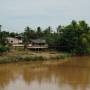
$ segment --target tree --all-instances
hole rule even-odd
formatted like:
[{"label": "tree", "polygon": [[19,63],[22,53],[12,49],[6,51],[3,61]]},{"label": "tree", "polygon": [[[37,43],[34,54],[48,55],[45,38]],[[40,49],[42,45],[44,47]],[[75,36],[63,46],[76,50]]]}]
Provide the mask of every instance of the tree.
[{"label": "tree", "polygon": [[14,32],[10,32],[12,33],[9,33],[9,36],[14,38],[18,35]]},{"label": "tree", "polygon": [[88,26],[85,21],[80,21],[78,25],[76,21],[72,21],[72,23],[66,26],[62,32],[64,33],[61,34],[61,38],[60,42],[62,46],[64,46],[63,50],[64,48],[64,50],[72,53],[83,54],[90,52],[88,50],[89,47],[90,49],[90,40],[89,42],[90,38],[90,37],[88,37],[90,34],[89,32],[90,30]]},{"label": "tree", "polygon": [[1,24],[0,27],[0,54],[1,56],[3,52],[9,51],[9,47],[5,46],[7,45],[7,39],[6,39],[9,34],[9,32],[3,31],[1,31]]},{"label": "tree", "polygon": [[8,34],[6,31],[2,31],[0,34],[0,44],[5,46],[7,44],[7,40]]},{"label": "tree", "polygon": [[43,37],[43,33],[41,27],[37,27],[37,32],[36,30],[37,38],[39,38]]},{"label": "tree", "polygon": [[35,31],[30,28],[31,27],[26,27],[24,33],[23,34],[23,38],[24,48],[26,48],[28,44],[29,42],[30,44],[30,40],[36,38],[36,34]]},{"label": "tree", "polygon": [[1,29],[2,25],[0,25],[0,31],[1,33]]},{"label": "tree", "polygon": [[60,34],[62,29],[62,26],[60,24],[57,28],[57,33]]},{"label": "tree", "polygon": [[44,30],[44,34],[46,35],[50,35],[52,32],[52,30],[50,26]]}]

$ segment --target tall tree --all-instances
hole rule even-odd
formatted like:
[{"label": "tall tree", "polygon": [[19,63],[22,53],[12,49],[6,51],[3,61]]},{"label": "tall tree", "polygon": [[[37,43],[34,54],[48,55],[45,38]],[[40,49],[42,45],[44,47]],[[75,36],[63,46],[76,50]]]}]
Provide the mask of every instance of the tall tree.
[{"label": "tall tree", "polygon": [[37,27],[37,32],[36,30],[37,36],[37,38],[39,38],[43,37],[43,33],[41,27]]}]

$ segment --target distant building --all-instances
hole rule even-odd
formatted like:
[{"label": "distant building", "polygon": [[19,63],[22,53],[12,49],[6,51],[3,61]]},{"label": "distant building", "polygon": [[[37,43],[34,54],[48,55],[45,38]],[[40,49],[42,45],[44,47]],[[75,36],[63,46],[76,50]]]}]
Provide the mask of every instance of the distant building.
[{"label": "distant building", "polygon": [[[43,49],[47,49],[48,47],[48,43],[47,45],[46,40],[42,39],[34,39],[30,40],[30,41],[28,45],[27,44],[27,49],[36,49],[34,50],[38,49],[37,50]],[[10,44],[14,47],[24,47],[23,41],[22,40],[17,38],[16,36],[16,38],[8,37],[7,39],[9,44]]]},{"label": "distant building", "polygon": [[27,48],[32,49],[43,49],[48,48],[48,43],[47,45],[46,40],[42,39],[32,39],[31,41],[30,39],[30,44],[28,44]]},{"label": "distant building", "polygon": [[10,37],[7,38],[9,44],[10,44],[15,47],[19,47],[20,45],[20,47],[24,46],[23,43],[23,41],[21,39]]}]

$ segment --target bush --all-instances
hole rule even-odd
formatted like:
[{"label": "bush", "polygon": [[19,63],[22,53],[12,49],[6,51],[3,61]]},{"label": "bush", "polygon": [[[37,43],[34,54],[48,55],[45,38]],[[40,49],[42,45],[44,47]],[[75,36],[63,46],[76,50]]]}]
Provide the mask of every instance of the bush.
[{"label": "bush", "polygon": [[7,47],[0,45],[0,53],[6,52],[9,51],[9,47]]}]

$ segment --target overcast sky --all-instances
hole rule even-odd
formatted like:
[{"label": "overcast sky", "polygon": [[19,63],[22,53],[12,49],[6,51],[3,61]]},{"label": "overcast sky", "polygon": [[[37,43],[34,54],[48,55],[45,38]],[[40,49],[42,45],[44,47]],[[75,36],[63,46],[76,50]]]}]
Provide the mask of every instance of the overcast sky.
[{"label": "overcast sky", "polygon": [[24,31],[24,27],[28,26],[28,25],[32,27],[36,26],[40,26],[44,27],[48,26],[52,26],[56,27],[61,24],[62,25],[70,23],[73,20],[86,20],[89,24],[90,26],[90,0],[0,0],[0,24],[4,25],[3,26],[3,30],[13,31],[17,32],[21,32]]}]

